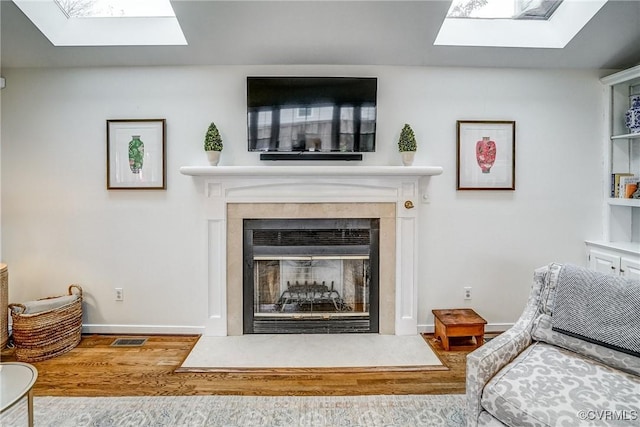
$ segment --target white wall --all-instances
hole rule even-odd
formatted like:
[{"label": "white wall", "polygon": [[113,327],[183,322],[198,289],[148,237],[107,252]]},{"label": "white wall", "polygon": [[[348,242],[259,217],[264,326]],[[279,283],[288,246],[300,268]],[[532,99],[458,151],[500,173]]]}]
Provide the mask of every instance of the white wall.
[{"label": "white wall", "polygon": [[[1,110],[2,102],[2,91],[0,88],[0,191],[2,187],[2,174],[1,170],[2,158],[1,151],[2,153],[2,131],[1,133],[2,125],[2,108]],[[2,205],[1,190],[0,192],[0,262],[4,261],[3,260],[2,251],[2,230],[1,226],[2,220]],[[2,69],[1,64],[1,53],[0,56],[0,70]],[[1,45],[2,45],[0,36],[0,52],[1,50]],[[0,6],[0,21],[1,19],[1,8]]]},{"label": "white wall", "polygon": [[[246,151],[245,79],[247,75],[353,75],[378,77],[378,110],[377,153],[365,154],[364,164],[400,165],[396,142],[404,122],[412,124],[419,143],[416,164],[444,166],[445,174],[429,179],[430,204],[421,205],[421,218],[419,322],[424,329],[433,324],[431,309],[472,306],[493,325],[510,324],[516,320],[526,301],[534,268],[555,260],[584,264],[584,240],[600,238],[603,114],[602,90],[595,72],[364,66],[360,67],[308,66],[293,67],[233,66],[73,69],[5,69],[8,85],[2,95],[2,260],[10,265],[10,300],[14,302],[64,293],[69,283],[81,283],[87,302],[84,323],[99,331],[126,332],[175,332],[198,331],[206,316],[206,270],[201,261],[204,248],[201,182],[178,173],[181,165],[207,164],[201,145],[209,122],[216,121],[225,144],[221,165],[259,164],[258,155]],[[106,119],[167,118],[167,191],[106,191]],[[516,120],[516,192],[456,191],[456,120],[485,120]],[[462,286],[473,286],[473,300],[464,302]],[[114,302],[114,287],[124,287],[124,302]]]}]

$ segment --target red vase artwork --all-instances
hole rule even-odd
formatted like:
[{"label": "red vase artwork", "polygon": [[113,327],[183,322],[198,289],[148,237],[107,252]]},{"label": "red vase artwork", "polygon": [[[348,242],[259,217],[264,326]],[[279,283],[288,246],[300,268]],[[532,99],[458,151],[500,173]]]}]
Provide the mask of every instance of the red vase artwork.
[{"label": "red vase artwork", "polygon": [[496,146],[495,141],[491,140],[490,137],[483,137],[481,141],[477,141],[476,146],[476,157],[478,164],[482,171],[482,173],[490,173],[490,170],[494,163],[496,158]]}]

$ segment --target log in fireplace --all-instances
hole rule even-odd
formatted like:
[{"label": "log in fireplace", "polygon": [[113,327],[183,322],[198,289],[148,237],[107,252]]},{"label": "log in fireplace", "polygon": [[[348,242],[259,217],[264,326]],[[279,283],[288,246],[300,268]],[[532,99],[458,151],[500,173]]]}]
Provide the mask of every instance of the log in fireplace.
[{"label": "log in fireplace", "polygon": [[243,329],[245,334],[258,333],[377,333],[379,329],[379,218],[349,219],[245,219],[243,229]]}]

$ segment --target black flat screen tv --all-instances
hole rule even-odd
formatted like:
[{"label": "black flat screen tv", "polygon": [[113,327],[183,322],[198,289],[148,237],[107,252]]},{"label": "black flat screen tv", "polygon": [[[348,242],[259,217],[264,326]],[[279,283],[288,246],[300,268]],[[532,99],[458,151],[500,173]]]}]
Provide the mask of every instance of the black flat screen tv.
[{"label": "black flat screen tv", "polygon": [[[282,154],[288,153],[301,154],[313,158],[324,154],[326,158],[333,158],[329,154],[375,152],[377,79],[370,77],[247,77],[247,88],[248,150],[254,152]],[[270,159],[282,159],[288,156],[276,156]]]}]

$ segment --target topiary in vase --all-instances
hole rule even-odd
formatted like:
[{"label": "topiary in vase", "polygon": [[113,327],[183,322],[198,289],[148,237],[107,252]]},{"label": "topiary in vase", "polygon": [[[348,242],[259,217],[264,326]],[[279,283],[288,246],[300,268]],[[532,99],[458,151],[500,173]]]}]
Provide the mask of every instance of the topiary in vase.
[{"label": "topiary in vase", "polygon": [[222,151],[223,147],[222,139],[216,126],[213,121],[209,126],[205,136],[204,145],[204,149],[207,154],[208,159],[210,164],[214,166],[218,164],[220,156],[220,152]]},{"label": "topiary in vase", "polygon": [[405,166],[408,166],[412,164],[417,149],[417,145],[415,136],[414,132],[409,124],[405,124],[401,132],[398,142],[398,147],[400,152],[402,156],[402,161]]}]

